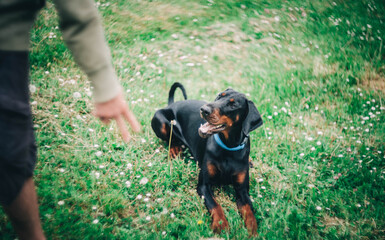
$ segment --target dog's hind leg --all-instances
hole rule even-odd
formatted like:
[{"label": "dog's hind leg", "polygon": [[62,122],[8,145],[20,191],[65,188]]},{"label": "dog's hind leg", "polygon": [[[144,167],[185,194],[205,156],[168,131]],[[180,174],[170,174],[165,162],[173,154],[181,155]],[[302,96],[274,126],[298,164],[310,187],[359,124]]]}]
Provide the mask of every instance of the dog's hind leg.
[{"label": "dog's hind leg", "polygon": [[[164,115],[159,112],[157,112],[154,116],[151,122],[151,125],[157,137],[170,144],[170,148],[169,151],[170,155],[172,158],[176,158],[182,151],[181,145],[177,139],[172,135],[170,121],[166,119]],[[171,137],[171,145],[170,142],[170,135]]]}]

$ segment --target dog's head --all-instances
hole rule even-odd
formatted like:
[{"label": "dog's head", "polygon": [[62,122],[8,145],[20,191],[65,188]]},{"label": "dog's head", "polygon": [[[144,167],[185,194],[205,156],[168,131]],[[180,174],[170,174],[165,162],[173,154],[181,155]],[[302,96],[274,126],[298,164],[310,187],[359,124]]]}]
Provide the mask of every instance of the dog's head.
[{"label": "dog's head", "polygon": [[239,125],[245,135],[262,125],[262,119],[257,109],[252,101],[248,100],[244,94],[235,91],[231,89],[227,89],[219,94],[213,102],[206,104],[200,108],[201,117],[208,122],[204,124],[199,128],[199,134],[203,139],[215,133],[222,132],[228,136],[232,128]]}]

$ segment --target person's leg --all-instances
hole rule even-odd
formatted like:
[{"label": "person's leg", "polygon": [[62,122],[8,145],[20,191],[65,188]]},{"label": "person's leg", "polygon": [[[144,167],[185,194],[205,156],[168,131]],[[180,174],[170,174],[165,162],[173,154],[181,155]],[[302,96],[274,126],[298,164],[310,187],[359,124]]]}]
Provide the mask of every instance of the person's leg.
[{"label": "person's leg", "polygon": [[36,192],[34,182],[31,176],[24,184],[21,191],[14,201],[8,206],[4,206],[5,211],[9,217],[16,232],[20,240],[26,239],[37,240],[45,239],[44,233],[43,233],[40,221],[39,214]]},{"label": "person's leg", "polygon": [[24,51],[4,51],[0,50],[0,138],[0,205],[3,206],[13,225],[19,239],[45,239],[41,226],[38,209],[37,197],[34,182],[32,178],[37,156],[33,130],[32,117],[29,103],[28,52]]}]

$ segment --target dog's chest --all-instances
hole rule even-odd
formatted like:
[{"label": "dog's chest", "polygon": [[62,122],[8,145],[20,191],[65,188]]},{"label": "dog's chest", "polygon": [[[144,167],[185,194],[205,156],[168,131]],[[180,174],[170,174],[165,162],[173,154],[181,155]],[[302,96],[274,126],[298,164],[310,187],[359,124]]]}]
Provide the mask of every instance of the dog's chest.
[{"label": "dog's chest", "polygon": [[215,174],[214,174],[210,177],[212,182],[225,185],[227,184],[231,184],[233,181],[233,177],[240,173],[240,172],[244,172],[248,167],[247,163],[245,164],[242,158],[240,158],[232,157],[224,155],[217,159],[212,159],[207,163],[215,170]]}]

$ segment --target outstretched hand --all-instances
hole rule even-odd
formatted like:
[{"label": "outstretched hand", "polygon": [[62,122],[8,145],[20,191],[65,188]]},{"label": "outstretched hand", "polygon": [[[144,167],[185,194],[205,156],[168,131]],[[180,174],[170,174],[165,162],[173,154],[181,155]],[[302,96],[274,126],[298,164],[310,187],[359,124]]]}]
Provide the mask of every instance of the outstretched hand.
[{"label": "outstretched hand", "polygon": [[119,93],[116,97],[106,102],[100,103],[95,103],[95,109],[93,114],[100,119],[103,123],[108,124],[112,119],[116,121],[124,141],[127,142],[130,140],[130,135],[126,126],[125,121],[127,121],[131,126],[134,132],[139,132],[141,129],[141,125],[137,120],[135,116],[129,109],[126,102],[123,97],[122,93]]}]

